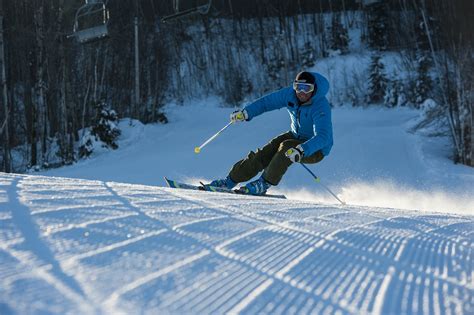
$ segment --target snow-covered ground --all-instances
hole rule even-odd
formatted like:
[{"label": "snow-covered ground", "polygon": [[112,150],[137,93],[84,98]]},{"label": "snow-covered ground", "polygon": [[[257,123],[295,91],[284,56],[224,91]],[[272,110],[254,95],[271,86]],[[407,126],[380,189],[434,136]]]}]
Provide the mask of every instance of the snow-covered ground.
[{"label": "snow-covered ground", "polygon": [[272,188],[272,193],[285,193],[290,199],[284,200],[164,188],[163,176],[194,183],[226,175],[232,163],[287,128],[289,119],[283,110],[269,113],[250,122],[232,126],[197,155],[193,149],[226,124],[230,109],[216,106],[216,99],[181,107],[168,107],[169,125],[145,125],[127,120],[122,121],[123,133],[118,151],[103,152],[69,167],[43,172],[43,176],[0,174],[0,314],[210,314],[233,313],[256,314],[346,314],[472,314],[474,309],[473,291],[474,223],[474,172],[472,168],[452,164],[448,159],[449,146],[438,139],[427,139],[407,132],[419,113],[408,109],[391,110],[373,107],[365,109],[337,108],[333,110],[335,145],[331,155],[319,164],[309,167],[349,205],[341,206],[298,165],[292,166],[279,187]]},{"label": "snow-covered ground", "polygon": [[[349,204],[470,214],[474,214],[474,168],[454,164],[449,160],[450,149],[447,139],[422,137],[408,132],[420,113],[406,108],[391,109],[374,107],[365,108],[337,107],[333,109],[334,145],[331,154],[320,163],[309,167],[320,177],[321,181]],[[217,107],[218,100],[210,99],[183,106],[171,106],[166,109],[170,120],[168,125],[143,125],[135,121],[132,128],[128,119],[122,121],[123,134],[118,149],[68,167],[43,172],[43,175],[79,178],[161,186],[165,186],[163,175],[176,180],[194,183],[211,180],[218,177],[225,177],[233,164],[280,133],[289,130],[289,118],[286,110],[270,112],[256,118],[250,122],[233,125],[202,150],[200,154],[195,154],[193,150],[225,125],[232,109]],[[294,164],[289,170],[278,187],[271,189],[275,192],[285,193],[290,199],[312,201],[322,203],[338,203],[322,187],[316,184],[304,168]]]},{"label": "snow-covered ground", "polygon": [[465,215],[432,213],[384,208],[327,205],[307,202],[184,190],[113,182],[38,176],[0,174],[0,314],[271,314],[473,314],[473,253],[474,217]]}]

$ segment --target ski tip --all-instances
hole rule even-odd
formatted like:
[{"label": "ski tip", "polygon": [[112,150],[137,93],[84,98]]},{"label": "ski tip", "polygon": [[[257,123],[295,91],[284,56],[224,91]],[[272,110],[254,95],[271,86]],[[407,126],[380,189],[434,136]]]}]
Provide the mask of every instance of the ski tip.
[{"label": "ski tip", "polygon": [[206,185],[201,181],[199,182],[201,186],[197,186],[199,187],[199,190],[206,191],[207,189],[206,190]]},{"label": "ski tip", "polygon": [[164,177],[164,179],[165,181],[169,188],[170,187],[174,187],[171,180],[170,180],[166,177]]}]

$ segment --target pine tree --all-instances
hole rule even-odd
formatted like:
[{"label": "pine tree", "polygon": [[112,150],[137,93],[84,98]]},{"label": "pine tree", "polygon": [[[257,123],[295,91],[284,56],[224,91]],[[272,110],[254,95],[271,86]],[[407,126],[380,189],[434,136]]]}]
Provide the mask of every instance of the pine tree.
[{"label": "pine tree", "polygon": [[97,111],[95,123],[92,129],[92,134],[96,136],[104,143],[109,147],[113,149],[117,149],[116,139],[120,136],[121,132],[117,124],[118,122],[118,116],[115,110],[111,109],[110,105],[104,102],[99,102],[96,107]]},{"label": "pine tree", "polygon": [[378,54],[374,54],[371,59],[371,63],[369,69],[369,76],[368,99],[369,103],[378,103],[383,101],[387,86],[388,80],[384,72],[385,67],[381,60],[381,56]]},{"label": "pine tree", "polygon": [[[426,52],[430,51],[429,41],[428,37],[428,33],[432,38],[438,34],[442,33],[439,27],[439,22],[428,14],[428,12],[425,12],[425,17],[429,25],[428,29],[421,14],[419,14],[415,20],[414,35],[415,35],[416,43],[415,43],[418,50],[424,51]],[[436,49],[436,45],[434,48]]]},{"label": "pine tree", "polygon": [[309,68],[314,66],[315,64],[315,51],[310,42],[306,42],[303,50],[301,53],[301,64],[302,68]]},{"label": "pine tree", "polygon": [[431,65],[430,59],[421,53],[418,53],[417,60],[417,71],[415,87],[414,93],[416,106],[419,107],[428,97],[429,99],[430,94],[433,84],[432,80],[429,74],[429,70]]},{"label": "pine tree", "polygon": [[280,82],[281,80],[281,75],[282,71],[285,67],[285,63],[284,58],[278,55],[274,55],[272,59],[270,56],[266,65],[268,75],[271,80],[276,82]]},{"label": "pine tree", "polygon": [[403,81],[398,79],[399,75],[396,71],[388,82],[384,98],[384,104],[388,107],[392,107],[407,106],[407,97],[405,93],[405,90]]},{"label": "pine tree", "polygon": [[331,50],[340,52],[340,54],[347,54],[349,49],[348,50],[349,42],[349,37],[347,29],[342,25],[341,21],[340,14],[334,13],[332,17],[331,28]]},{"label": "pine tree", "polygon": [[106,103],[102,101],[96,105],[96,114],[93,126],[90,129],[86,130],[80,141],[79,152],[79,157],[82,158],[90,156],[96,147],[100,147],[116,149],[118,148],[116,141],[121,132],[117,124],[118,122],[118,114]]},{"label": "pine tree", "polygon": [[94,142],[96,142],[96,138],[89,133],[91,132],[87,132],[80,140],[79,148],[78,153],[80,158],[84,158],[88,157],[93,153],[94,149]]},{"label": "pine tree", "polygon": [[387,86],[384,97],[384,104],[388,107],[395,107],[397,104],[398,99],[397,90],[397,86],[395,81],[391,81]]},{"label": "pine tree", "polygon": [[251,93],[253,88],[252,84],[244,75],[240,69],[236,68],[231,71],[228,71],[224,82],[226,91],[224,98],[227,104],[234,106],[239,106],[243,100],[245,96]]},{"label": "pine tree", "polygon": [[369,6],[368,17],[368,43],[371,48],[382,51],[387,49],[389,44],[389,19],[388,15],[387,6],[383,3],[377,3]]}]

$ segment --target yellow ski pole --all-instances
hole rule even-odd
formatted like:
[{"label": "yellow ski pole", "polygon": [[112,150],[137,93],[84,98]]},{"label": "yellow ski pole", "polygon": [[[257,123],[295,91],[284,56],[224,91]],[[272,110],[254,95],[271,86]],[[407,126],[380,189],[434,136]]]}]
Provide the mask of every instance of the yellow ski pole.
[{"label": "yellow ski pole", "polygon": [[218,136],[227,128],[234,122],[232,121],[230,121],[230,122],[215,134],[212,136],[201,145],[199,147],[195,147],[194,151],[196,154],[200,153],[201,149],[204,147]]}]

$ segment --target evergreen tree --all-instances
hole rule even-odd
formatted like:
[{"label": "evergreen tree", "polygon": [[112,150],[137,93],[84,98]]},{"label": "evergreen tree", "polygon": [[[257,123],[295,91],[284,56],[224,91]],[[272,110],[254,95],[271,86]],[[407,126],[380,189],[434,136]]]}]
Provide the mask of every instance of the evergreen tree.
[{"label": "evergreen tree", "polygon": [[225,78],[224,82],[226,91],[224,94],[224,98],[227,104],[234,106],[239,106],[243,100],[245,96],[251,93],[253,88],[252,84],[244,75],[240,69],[236,68],[231,71],[229,71],[225,74]]},{"label": "evergreen tree", "polygon": [[369,75],[368,100],[371,103],[378,103],[383,101],[387,87],[388,81],[384,72],[385,67],[381,60],[381,56],[378,54],[374,54],[371,59],[371,63],[369,69]]},{"label": "evergreen tree", "polygon": [[84,158],[89,156],[93,153],[94,149],[94,142],[96,142],[96,138],[89,133],[91,132],[87,132],[80,140],[79,149],[78,155],[79,153],[79,158]]},{"label": "evergreen tree", "polygon": [[384,98],[384,104],[388,107],[393,107],[406,106],[407,104],[407,96],[406,96],[403,83],[396,79],[393,79],[388,82]]},{"label": "evergreen tree", "polygon": [[274,55],[273,58],[269,57],[269,58],[266,65],[268,75],[271,80],[275,82],[280,82],[281,80],[281,74],[283,70],[284,68],[285,70],[285,61],[282,56],[276,55]]},{"label": "evergreen tree", "polygon": [[96,115],[94,123],[91,129],[86,131],[80,141],[79,154],[79,158],[88,157],[93,153],[96,146],[100,147],[116,149],[118,148],[116,141],[121,132],[117,125],[118,121],[118,115],[106,102],[99,102],[96,106]]},{"label": "evergreen tree", "polygon": [[309,68],[314,66],[315,64],[315,51],[310,42],[306,42],[303,50],[301,53],[301,64],[302,68]]},{"label": "evergreen tree", "polygon": [[[431,49],[430,48],[428,34],[433,38],[438,34],[442,33],[439,28],[439,22],[429,15],[428,12],[425,12],[426,18],[429,26],[425,25],[425,21],[420,13],[415,21],[416,25],[415,24],[414,30],[416,42],[416,49],[427,52]],[[433,47],[436,49],[436,46]]]},{"label": "evergreen tree", "polygon": [[387,86],[384,97],[384,104],[388,107],[395,107],[397,104],[398,99],[397,90],[397,85],[396,81],[391,81]]},{"label": "evergreen tree", "polygon": [[338,51],[342,54],[348,54],[349,39],[348,30],[342,25],[341,20],[340,14],[334,13],[332,17],[331,26],[331,50]]},{"label": "evergreen tree", "polygon": [[432,80],[429,74],[429,70],[431,65],[430,59],[421,53],[418,53],[417,60],[417,70],[415,88],[414,93],[416,106],[419,107],[428,97],[429,99],[430,94],[433,84]]},{"label": "evergreen tree", "polygon": [[388,48],[389,40],[389,20],[387,6],[383,3],[375,3],[368,7],[368,41],[369,47],[378,50],[385,50]]},{"label": "evergreen tree", "polygon": [[118,147],[116,141],[121,132],[118,126],[118,116],[115,110],[111,109],[110,105],[104,102],[99,102],[96,107],[97,111],[95,122],[92,128],[92,134],[96,136],[104,143],[109,147],[113,149],[117,149]]}]

